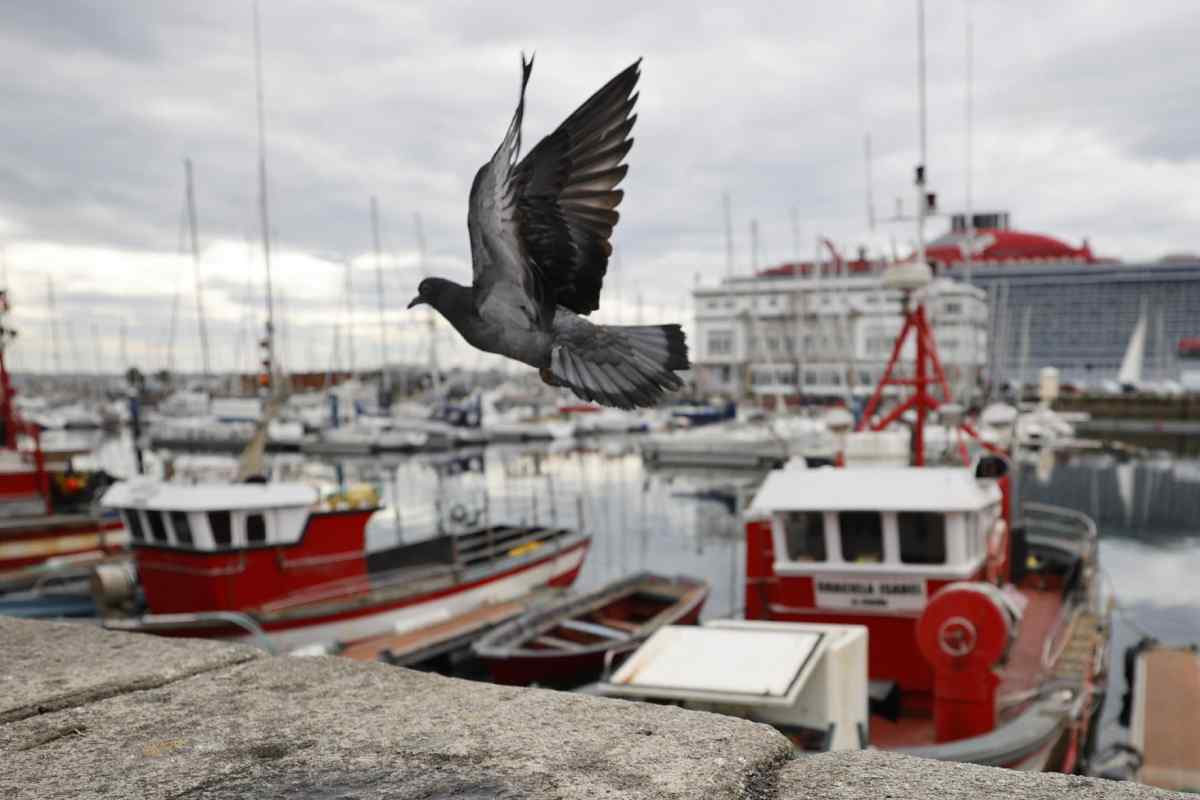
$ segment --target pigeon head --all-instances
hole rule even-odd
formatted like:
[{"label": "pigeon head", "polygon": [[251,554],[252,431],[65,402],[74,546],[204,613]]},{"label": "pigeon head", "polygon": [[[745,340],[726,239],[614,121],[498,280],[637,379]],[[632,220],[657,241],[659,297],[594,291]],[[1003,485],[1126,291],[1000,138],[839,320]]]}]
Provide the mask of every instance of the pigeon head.
[{"label": "pigeon head", "polygon": [[427,304],[440,311],[444,311],[451,304],[454,290],[462,288],[451,281],[440,278],[426,278],[421,281],[418,287],[418,293],[406,307],[410,309],[421,304]]}]

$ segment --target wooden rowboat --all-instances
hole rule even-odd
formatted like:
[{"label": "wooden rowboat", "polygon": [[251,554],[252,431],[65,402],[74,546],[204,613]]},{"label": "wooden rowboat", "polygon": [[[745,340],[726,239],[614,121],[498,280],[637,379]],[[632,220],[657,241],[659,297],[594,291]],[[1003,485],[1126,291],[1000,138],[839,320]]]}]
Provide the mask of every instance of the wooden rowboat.
[{"label": "wooden rowboat", "polygon": [[708,582],[686,577],[667,577],[650,573],[640,573],[609,584],[595,592],[529,612],[491,631],[472,645],[474,652],[482,660],[495,681],[501,684],[570,686],[596,679],[613,656],[630,652],[662,626],[696,623],[709,590]]}]

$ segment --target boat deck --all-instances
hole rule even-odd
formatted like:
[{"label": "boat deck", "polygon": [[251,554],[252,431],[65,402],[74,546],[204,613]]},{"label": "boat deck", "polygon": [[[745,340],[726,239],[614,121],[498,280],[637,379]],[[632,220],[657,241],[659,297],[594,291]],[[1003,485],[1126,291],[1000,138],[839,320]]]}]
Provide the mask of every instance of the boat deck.
[{"label": "boat deck", "polygon": [[1200,653],[1190,648],[1155,647],[1143,653],[1138,659],[1134,707],[1131,732],[1134,743],[1142,751],[1143,761],[1137,778],[1141,782],[1166,789],[1181,791],[1200,791],[1200,735],[1195,722],[1200,719]]},{"label": "boat deck", "polygon": [[376,636],[353,643],[342,650],[339,655],[356,660],[369,661],[383,661],[400,666],[416,664],[462,647],[491,628],[517,616],[527,610],[534,603],[531,596],[507,602],[485,605],[464,614],[410,631]]},{"label": "boat deck", "polygon": [[[1034,689],[1048,677],[1042,666],[1043,644],[1051,634],[1062,606],[1062,591],[1026,587],[1021,590],[1028,601],[1022,620],[1019,635],[1010,650],[1008,660],[1001,670],[1001,682],[998,693],[1001,698],[1026,693]],[[905,697],[902,716],[894,722],[874,714],[870,721],[870,737],[872,745],[885,749],[930,745],[935,743],[935,730],[928,703],[917,703]]]}]

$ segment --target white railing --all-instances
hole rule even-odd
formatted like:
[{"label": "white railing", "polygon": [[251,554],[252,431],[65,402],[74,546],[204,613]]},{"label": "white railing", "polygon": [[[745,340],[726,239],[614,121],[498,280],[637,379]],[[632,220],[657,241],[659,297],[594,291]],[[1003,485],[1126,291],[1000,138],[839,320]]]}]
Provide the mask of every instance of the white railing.
[{"label": "white railing", "polygon": [[[466,490],[444,494],[429,501],[409,503],[402,500],[391,507],[393,527],[400,540],[410,541],[434,535],[463,532],[475,529],[500,525],[558,527],[580,530],[584,527],[585,519],[582,497],[573,493],[552,491],[530,492],[495,492]],[[384,534],[388,529],[387,521],[377,519],[372,524],[372,529]]]}]

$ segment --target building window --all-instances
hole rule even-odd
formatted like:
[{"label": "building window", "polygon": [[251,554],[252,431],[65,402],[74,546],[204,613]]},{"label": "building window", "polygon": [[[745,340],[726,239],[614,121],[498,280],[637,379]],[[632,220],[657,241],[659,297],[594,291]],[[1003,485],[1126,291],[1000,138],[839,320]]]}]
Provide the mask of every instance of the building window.
[{"label": "building window", "polygon": [[211,511],[207,513],[211,531],[213,536],[214,544],[218,547],[226,547],[230,546],[232,542],[231,531],[231,516],[229,511]]},{"label": "building window", "polygon": [[827,559],[824,532],[824,514],[818,511],[803,511],[801,512],[788,512],[784,517],[785,545],[789,561],[822,562]]},{"label": "building window", "polygon": [[881,563],[883,559],[883,535],[881,514],[873,511],[841,511],[839,515],[840,538],[843,558],[848,563]]},{"label": "building window", "polygon": [[733,351],[733,335],[732,331],[726,330],[713,330],[708,332],[707,342],[708,350],[710,355],[730,355]]},{"label": "building window", "polygon": [[728,383],[731,378],[731,370],[729,366],[722,366],[718,368],[719,380],[723,383]]},{"label": "building window", "polygon": [[166,527],[161,513],[154,511],[146,511],[146,516],[150,526],[151,534],[154,540],[160,542],[167,542],[167,536]]},{"label": "building window", "polygon": [[131,538],[136,541],[143,541],[145,536],[139,511],[133,510],[126,510],[124,514],[126,525],[129,530]]},{"label": "building window", "polygon": [[191,545],[193,540],[187,513],[179,511],[170,512],[171,523],[174,530],[175,538],[177,543]]},{"label": "building window", "polygon": [[246,518],[246,536],[248,544],[260,544],[266,542],[266,533],[265,518],[260,512],[256,514],[248,514]]},{"label": "building window", "polygon": [[899,536],[900,556],[902,562],[912,564],[944,564],[946,560],[945,527],[944,515],[938,513],[920,512],[901,512],[897,514]]},{"label": "building window", "polygon": [[708,300],[705,307],[709,310],[715,310],[719,308],[719,300]]},{"label": "building window", "polygon": [[958,302],[948,302],[943,305],[943,313],[948,314],[957,314],[962,312],[962,305]]}]

